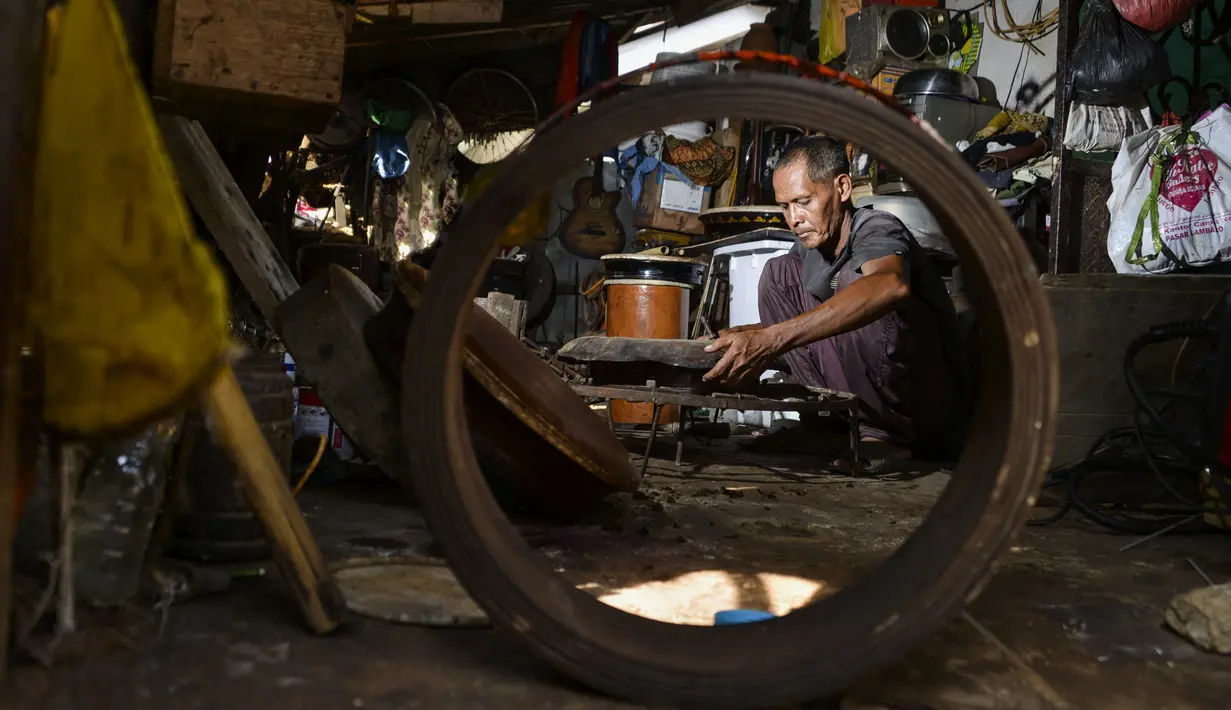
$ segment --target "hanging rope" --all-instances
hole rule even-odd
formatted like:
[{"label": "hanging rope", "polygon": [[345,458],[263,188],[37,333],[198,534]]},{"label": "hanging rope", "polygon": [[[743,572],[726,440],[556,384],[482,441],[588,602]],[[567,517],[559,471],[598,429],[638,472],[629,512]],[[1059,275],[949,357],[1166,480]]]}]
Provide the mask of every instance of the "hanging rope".
[{"label": "hanging rope", "polygon": [[[1022,24],[1017,23],[1009,9],[1007,0],[984,0],[985,19],[990,25],[991,32],[997,37],[1006,41],[1027,45],[1033,51],[1041,55],[1045,54],[1033,44],[1058,28],[1059,9],[1055,8],[1045,14],[1041,14],[1042,6],[1041,0],[1037,3],[1033,13],[1035,19]],[[1003,12],[1003,25],[1001,16]]]}]

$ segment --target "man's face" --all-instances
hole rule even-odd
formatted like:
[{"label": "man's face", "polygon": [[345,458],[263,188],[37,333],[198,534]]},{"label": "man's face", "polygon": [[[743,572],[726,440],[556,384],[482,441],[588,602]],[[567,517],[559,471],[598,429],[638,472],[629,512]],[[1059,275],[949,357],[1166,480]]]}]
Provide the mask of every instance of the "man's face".
[{"label": "man's face", "polygon": [[808,177],[805,159],[796,159],[787,164],[779,165],[772,176],[776,202],[782,207],[787,225],[795,234],[806,249],[814,249],[839,239],[842,219],[842,203],[850,199],[852,189],[849,175],[838,175],[831,184],[813,181]]}]

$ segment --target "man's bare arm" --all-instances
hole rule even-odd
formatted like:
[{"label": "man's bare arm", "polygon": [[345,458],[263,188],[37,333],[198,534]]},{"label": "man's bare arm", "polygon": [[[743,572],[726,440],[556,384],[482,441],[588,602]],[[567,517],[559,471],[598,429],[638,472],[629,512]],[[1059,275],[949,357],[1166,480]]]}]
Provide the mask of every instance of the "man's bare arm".
[{"label": "man's bare arm", "polygon": [[908,299],[910,295],[910,287],[905,275],[907,262],[903,256],[891,255],[868,261],[861,266],[863,276],[815,308],[794,318],[764,329],[764,335],[770,337],[778,354],[830,337],[855,330],[877,320]]}]

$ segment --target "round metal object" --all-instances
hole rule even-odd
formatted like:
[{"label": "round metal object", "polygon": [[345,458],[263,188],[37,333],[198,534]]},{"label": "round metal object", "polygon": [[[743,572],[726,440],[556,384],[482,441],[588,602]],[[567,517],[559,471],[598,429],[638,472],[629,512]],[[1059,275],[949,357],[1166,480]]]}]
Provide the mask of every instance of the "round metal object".
[{"label": "round metal object", "polygon": [[366,136],[367,125],[362,101],[357,93],[344,91],[342,98],[323,131],[305,136],[314,149],[328,153],[343,153],[358,145]]},{"label": "round metal object", "polygon": [[[540,135],[452,226],[453,237],[444,244],[409,337],[415,344],[404,364],[403,424],[417,498],[457,577],[497,625],[511,629],[559,669],[582,682],[612,694],[649,702],[714,709],[779,706],[830,695],[896,660],[932,634],[974,597],[991,574],[993,563],[1025,521],[1049,460],[1058,392],[1055,337],[1048,307],[1029,254],[1006,216],[956,153],[901,113],[846,88],[780,75],[735,73],[649,86],[612,98]],[[484,484],[469,441],[460,388],[467,315],[487,259],[504,226],[555,176],[564,156],[592,155],[628,136],[666,124],[718,116],[808,124],[884,158],[917,187],[968,268],[970,291],[982,309],[984,371],[970,438],[954,475],[929,516],[900,549],[857,583],[790,615],[761,623],[710,628],[667,624],[629,615],[578,591],[518,535]]]},{"label": "round metal object", "polygon": [[890,50],[896,55],[904,59],[918,59],[926,52],[931,31],[925,16],[914,10],[903,9],[890,14],[885,25],[885,39]]},{"label": "round metal object", "polygon": [[688,288],[699,286],[703,283],[706,263],[692,258],[666,255],[656,253],[646,254],[611,254],[601,257],[605,272],[605,277],[608,284],[628,281],[669,283]]},{"label": "round metal object", "polygon": [[928,56],[935,58],[949,57],[953,50],[953,45],[952,41],[947,35],[941,34],[933,34],[928,41]]},{"label": "round metal object", "polygon": [[739,206],[714,208],[703,210],[698,216],[705,229],[706,236],[712,238],[722,238],[765,228],[773,228],[789,230],[782,209],[773,205],[763,206]]},{"label": "round metal object", "polygon": [[526,317],[526,329],[528,333],[547,321],[556,302],[556,288],[557,280],[552,263],[545,253],[541,245],[529,245],[522,250],[529,254],[526,273],[526,286],[524,298],[527,302]]},{"label": "round metal object", "polygon": [[537,104],[532,93],[521,80],[514,75],[502,69],[488,67],[469,70],[461,75],[449,86],[442,101],[451,111],[469,138],[478,139],[491,138],[503,133],[534,128],[540,118]]},{"label": "round metal object", "polygon": [[943,68],[928,68],[914,70],[905,74],[895,83],[893,93],[894,97],[917,96],[940,96],[954,98],[961,98],[977,101],[980,96],[980,90],[974,79],[967,75],[957,71]]}]

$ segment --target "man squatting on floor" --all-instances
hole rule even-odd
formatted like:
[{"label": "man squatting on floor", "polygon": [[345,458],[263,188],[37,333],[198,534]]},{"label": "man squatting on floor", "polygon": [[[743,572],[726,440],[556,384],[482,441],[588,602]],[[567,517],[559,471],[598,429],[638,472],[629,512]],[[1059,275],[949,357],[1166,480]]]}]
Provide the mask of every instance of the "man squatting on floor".
[{"label": "man squatting on floor", "polygon": [[706,350],[726,352],[704,379],[728,383],[752,381],[777,362],[786,367],[793,382],[850,392],[858,396],[861,440],[884,443],[885,458],[947,459],[961,446],[966,370],[956,316],[949,294],[927,255],[896,216],[867,207],[856,209],[852,202],[852,182],[845,144],[820,135],[798,139],[783,154],[773,176],[775,198],[797,240],[790,252],[768,261],[759,280],[760,324],[725,329]]}]

